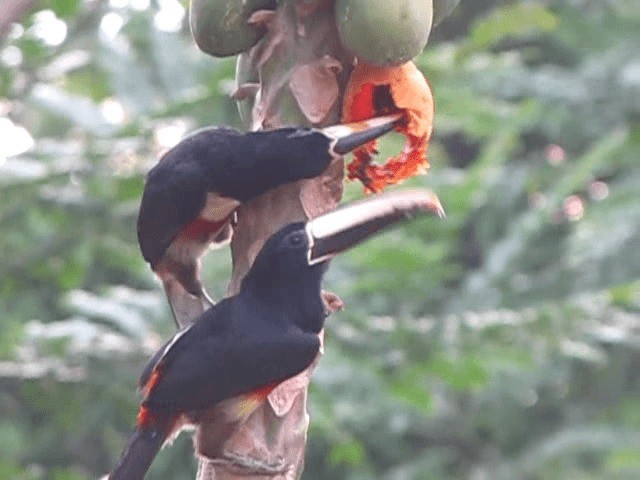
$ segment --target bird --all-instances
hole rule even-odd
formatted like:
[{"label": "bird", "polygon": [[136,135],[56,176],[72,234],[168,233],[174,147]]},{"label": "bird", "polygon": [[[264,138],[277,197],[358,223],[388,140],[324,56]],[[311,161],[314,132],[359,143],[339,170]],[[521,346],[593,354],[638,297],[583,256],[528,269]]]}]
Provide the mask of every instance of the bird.
[{"label": "bird", "polygon": [[201,259],[208,247],[224,245],[231,238],[234,213],[241,204],[283,184],[320,175],[332,161],[375,138],[393,129],[400,118],[399,113],[351,124],[335,125],[321,129],[285,127],[273,130],[244,133],[225,127],[210,127],[194,132],[165,153],[147,175],[137,221],[137,236],[142,255],[162,282],[175,320],[179,327],[188,323],[214,303],[204,288],[200,277]]},{"label": "bird", "polygon": [[142,480],[161,446],[186,424],[197,425],[201,419],[215,419],[216,436],[210,441],[225,459],[224,441],[265,399],[276,386],[304,370],[314,361],[320,350],[319,332],[325,327],[326,307],[321,296],[321,284],[329,260],[339,253],[360,243],[384,228],[418,214],[445,215],[436,194],[423,190],[409,190],[378,195],[317,217],[309,221],[288,224],[268,238],[242,282],[238,293],[221,301],[209,308],[190,325],[180,330],[153,355],[141,374],[139,385],[142,396],[135,428],[116,466],[108,477],[112,480]]}]

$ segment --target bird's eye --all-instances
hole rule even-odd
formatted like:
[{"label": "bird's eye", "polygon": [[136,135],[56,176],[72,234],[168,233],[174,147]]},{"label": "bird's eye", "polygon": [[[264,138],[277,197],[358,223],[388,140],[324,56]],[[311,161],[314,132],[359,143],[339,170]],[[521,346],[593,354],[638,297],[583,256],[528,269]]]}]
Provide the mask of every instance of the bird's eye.
[{"label": "bird's eye", "polygon": [[297,232],[289,236],[288,242],[291,247],[299,247],[303,245],[305,239],[303,234],[299,232]]}]

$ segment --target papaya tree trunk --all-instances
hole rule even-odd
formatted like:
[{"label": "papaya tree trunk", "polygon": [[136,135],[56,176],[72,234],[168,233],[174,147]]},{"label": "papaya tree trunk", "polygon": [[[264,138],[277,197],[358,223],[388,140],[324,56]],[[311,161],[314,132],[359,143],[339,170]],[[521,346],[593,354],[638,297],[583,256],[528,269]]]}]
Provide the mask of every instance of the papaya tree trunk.
[{"label": "papaya tree trunk", "polygon": [[[321,126],[339,123],[342,99],[354,59],[341,45],[334,21],[333,0],[281,0],[276,11],[259,10],[250,21],[263,24],[268,32],[251,50],[240,55],[237,70],[237,97],[244,123],[250,130],[269,129],[288,125]],[[224,449],[229,455],[224,459],[215,458],[215,447],[207,444],[207,429],[216,429],[214,424],[201,426],[195,439],[200,460],[198,480],[225,480],[253,478],[296,479],[302,474],[309,418],[307,412],[307,388],[315,363],[305,371],[276,388],[261,407],[230,438]],[[231,245],[233,265],[229,294],[237,293],[241,281],[267,238],[285,224],[295,221],[303,221],[335,208],[342,197],[344,163],[340,160],[333,163],[320,177],[282,186],[244,205],[239,209],[237,223]]]}]

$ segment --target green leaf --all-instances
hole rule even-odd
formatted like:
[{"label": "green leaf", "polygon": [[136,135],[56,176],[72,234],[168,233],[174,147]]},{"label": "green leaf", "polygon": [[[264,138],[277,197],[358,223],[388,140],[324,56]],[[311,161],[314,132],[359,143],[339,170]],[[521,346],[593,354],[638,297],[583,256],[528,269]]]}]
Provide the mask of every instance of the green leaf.
[{"label": "green leaf", "polygon": [[433,360],[429,363],[428,368],[431,374],[435,375],[441,380],[452,387],[459,390],[467,390],[482,387],[488,381],[488,374],[480,358],[470,355],[466,355],[459,359],[454,359],[442,357]]},{"label": "green leaf", "polygon": [[608,457],[607,462],[613,471],[618,472],[632,471],[640,473],[640,453],[638,450],[626,449],[622,449],[611,453]]},{"label": "green leaf", "polygon": [[507,37],[515,37],[542,33],[554,30],[558,25],[558,19],[552,12],[543,6],[532,3],[516,3],[497,10],[487,18],[475,25],[471,33],[471,39],[476,47],[483,48],[493,45]]},{"label": "green leaf", "polygon": [[329,460],[332,465],[356,465],[360,464],[364,461],[366,454],[363,445],[359,442],[355,440],[352,440],[333,446],[329,456]]},{"label": "green leaf", "polygon": [[433,402],[429,391],[424,385],[426,379],[425,370],[417,368],[411,370],[405,374],[398,376],[401,378],[395,378],[390,384],[390,392],[395,396],[420,411],[426,414],[432,413],[433,409]]},{"label": "green leaf", "polygon": [[64,18],[67,17],[71,17],[78,13],[79,7],[81,4],[81,0],[51,0],[51,7],[58,17]]}]

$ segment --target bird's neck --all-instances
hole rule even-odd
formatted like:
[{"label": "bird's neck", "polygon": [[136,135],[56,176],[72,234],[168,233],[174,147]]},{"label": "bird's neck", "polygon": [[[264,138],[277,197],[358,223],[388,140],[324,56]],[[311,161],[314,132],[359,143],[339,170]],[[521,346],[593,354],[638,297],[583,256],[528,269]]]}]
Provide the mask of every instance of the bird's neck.
[{"label": "bird's neck", "polygon": [[282,318],[286,321],[294,324],[305,331],[317,333],[324,327],[325,309],[321,294],[321,278],[303,277],[290,282],[255,282],[250,289],[252,296],[282,314]]}]

